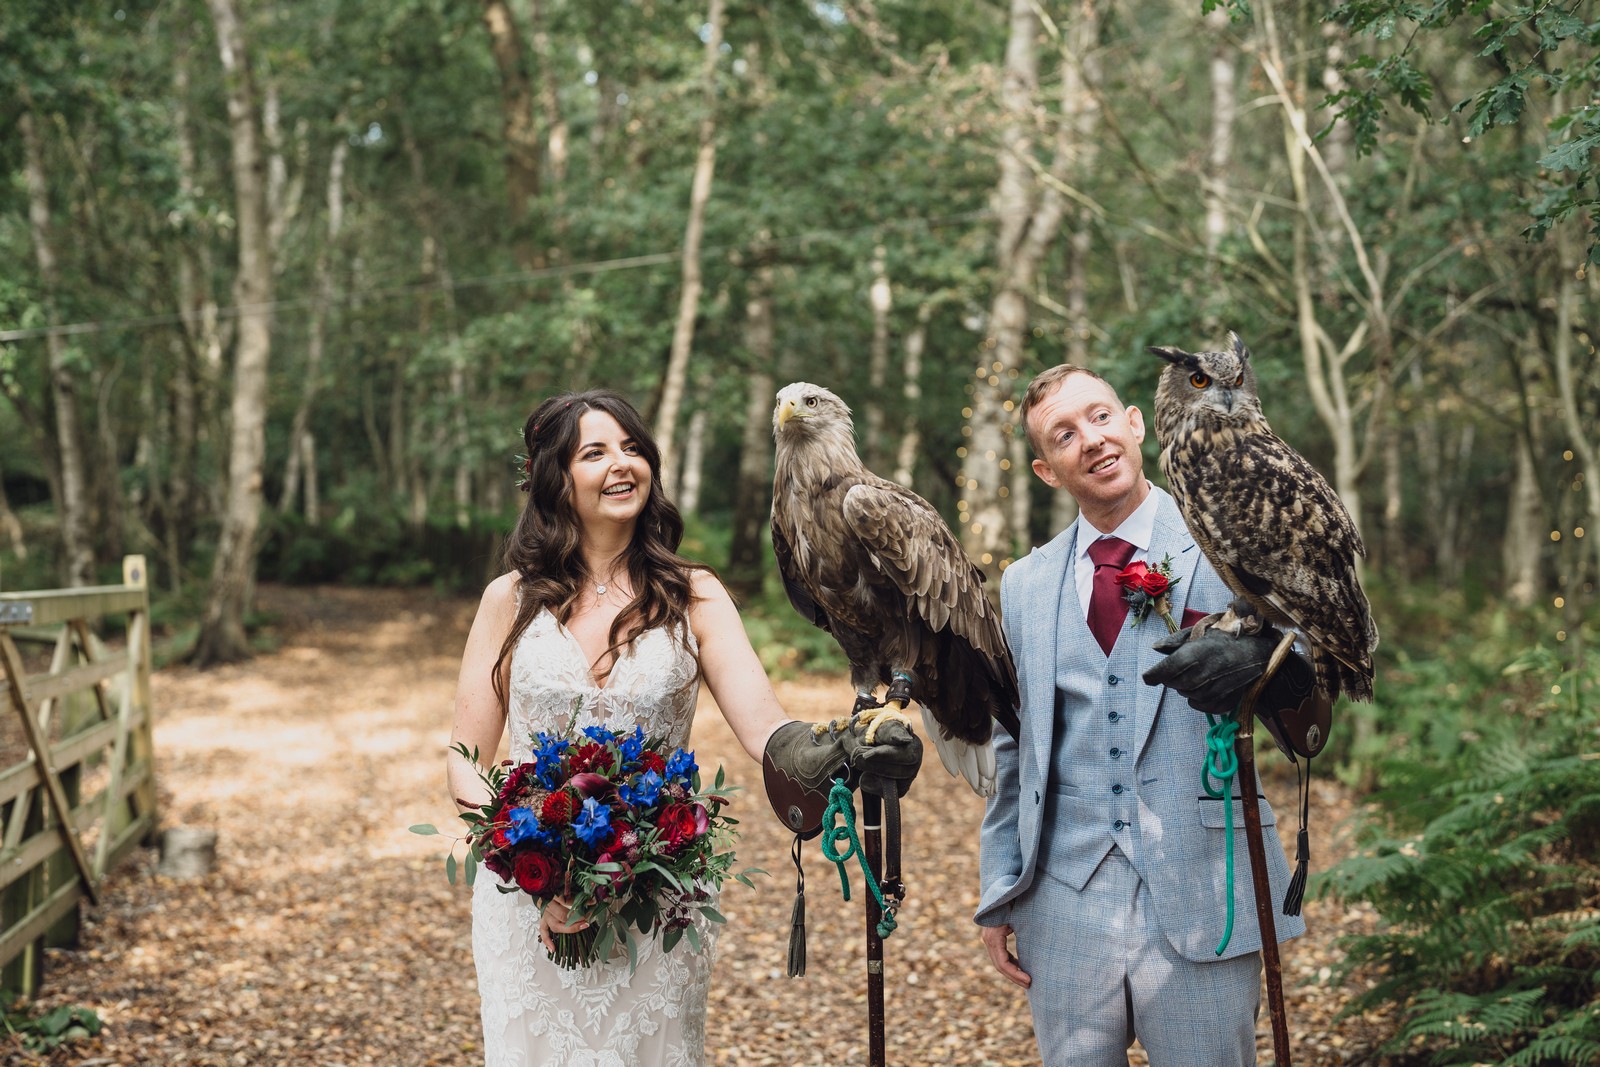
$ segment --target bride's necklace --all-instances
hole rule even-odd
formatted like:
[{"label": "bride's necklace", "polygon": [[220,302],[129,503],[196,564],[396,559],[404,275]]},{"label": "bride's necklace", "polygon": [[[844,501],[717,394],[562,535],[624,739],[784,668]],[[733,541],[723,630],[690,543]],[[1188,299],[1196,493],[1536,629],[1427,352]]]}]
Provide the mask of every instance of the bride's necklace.
[{"label": "bride's necklace", "polygon": [[609,588],[614,582],[616,578],[616,573],[614,570],[604,581],[596,580],[596,589],[598,597],[605,597]]}]

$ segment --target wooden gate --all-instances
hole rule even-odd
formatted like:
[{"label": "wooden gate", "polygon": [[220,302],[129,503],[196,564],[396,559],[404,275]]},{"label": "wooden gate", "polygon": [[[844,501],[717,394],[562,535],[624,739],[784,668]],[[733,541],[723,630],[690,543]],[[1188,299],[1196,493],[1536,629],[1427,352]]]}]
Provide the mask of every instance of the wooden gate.
[{"label": "wooden gate", "polygon": [[[76,943],[80,901],[96,902],[105,873],[137,843],[154,841],[157,817],[151,726],[149,597],[143,556],[124,559],[124,585],[0,594],[0,856],[0,989],[31,995],[40,984],[44,946]],[[96,634],[96,626],[116,635],[113,650]]]}]

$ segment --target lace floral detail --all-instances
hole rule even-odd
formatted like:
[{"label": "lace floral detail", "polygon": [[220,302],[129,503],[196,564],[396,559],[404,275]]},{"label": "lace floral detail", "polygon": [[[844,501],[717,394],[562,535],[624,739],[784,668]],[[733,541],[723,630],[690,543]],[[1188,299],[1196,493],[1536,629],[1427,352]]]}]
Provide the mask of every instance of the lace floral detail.
[{"label": "lace floral detail", "polygon": [[[637,969],[631,974],[626,957],[584,969],[567,971],[550,961],[538,939],[539,911],[525,895],[500,893],[495,876],[480,869],[473,901],[473,952],[479,979],[487,1067],[630,1067],[635,1064],[698,1067],[704,1063],[704,1021],[717,928],[702,918],[695,920],[704,950],[696,953],[686,937],[667,955],[653,942],[641,943]],[[622,652],[605,686],[595,685],[584,653],[574,637],[546,610],[533,619],[514,651],[511,662],[509,727],[512,759],[527,760],[535,732],[565,730],[577,705],[576,728],[603,723],[616,730],[631,730],[635,723],[674,746],[687,743],[698,693],[697,649],[692,632],[647,631]]]}]

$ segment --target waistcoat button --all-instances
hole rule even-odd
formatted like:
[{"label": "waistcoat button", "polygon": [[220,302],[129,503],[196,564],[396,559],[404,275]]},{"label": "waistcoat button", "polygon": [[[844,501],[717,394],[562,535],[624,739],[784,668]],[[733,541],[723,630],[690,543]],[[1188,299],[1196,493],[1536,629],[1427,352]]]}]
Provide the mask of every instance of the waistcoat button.
[{"label": "waistcoat button", "polygon": [[1113,674],[1108,677],[1108,685],[1115,686],[1119,684],[1121,679],[1117,676]]},{"label": "waistcoat button", "polygon": [[1114,747],[1109,750],[1110,757],[1117,760],[1122,755],[1122,751],[1119,747]]},{"label": "waistcoat button", "polygon": [[1123,820],[1118,819],[1112,824],[1113,830],[1119,832],[1125,829],[1127,825]]},{"label": "waistcoat button", "polygon": [[1119,795],[1123,793],[1124,789],[1123,785],[1119,783],[1113,785],[1112,790],[1113,794]]}]

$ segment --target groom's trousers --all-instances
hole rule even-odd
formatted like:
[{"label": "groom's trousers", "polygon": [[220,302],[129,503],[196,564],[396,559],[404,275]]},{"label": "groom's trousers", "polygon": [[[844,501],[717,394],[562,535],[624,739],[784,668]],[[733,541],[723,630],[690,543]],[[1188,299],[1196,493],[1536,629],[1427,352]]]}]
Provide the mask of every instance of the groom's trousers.
[{"label": "groom's trousers", "polygon": [[[1126,1051],[1137,1035],[1153,1067],[1247,1067],[1256,1063],[1255,1024],[1260,1005],[1261,962],[1259,952],[1219,961],[1196,962],[1181,958],[1158,927],[1148,888],[1121,851],[1112,849],[1080,892],[1048,874],[1043,862],[1028,892],[1012,903],[1010,916],[1020,965],[1032,978],[1029,996],[1041,1058],[1046,1067],[1127,1067]],[[1247,900],[1238,904],[1236,922],[1252,922],[1255,915]],[[1224,918],[1218,915],[1219,940]]]}]

